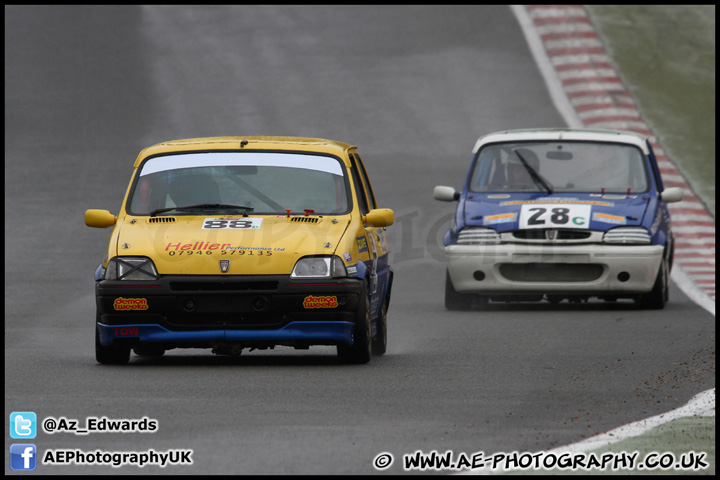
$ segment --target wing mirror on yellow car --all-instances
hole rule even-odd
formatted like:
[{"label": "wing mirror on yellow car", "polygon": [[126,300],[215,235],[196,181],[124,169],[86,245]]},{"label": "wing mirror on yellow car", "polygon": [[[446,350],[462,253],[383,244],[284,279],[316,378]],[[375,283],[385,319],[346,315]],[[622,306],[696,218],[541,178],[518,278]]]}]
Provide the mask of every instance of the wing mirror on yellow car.
[{"label": "wing mirror on yellow car", "polygon": [[85,212],[85,217],[84,217],[86,226],[98,228],[106,228],[115,225],[117,217],[110,212],[106,210],[90,209]]},{"label": "wing mirror on yellow car", "polygon": [[385,208],[381,208],[379,209],[374,209],[368,212],[363,218],[363,223],[369,226],[374,227],[386,227],[392,225],[394,222],[394,214],[393,210]]}]

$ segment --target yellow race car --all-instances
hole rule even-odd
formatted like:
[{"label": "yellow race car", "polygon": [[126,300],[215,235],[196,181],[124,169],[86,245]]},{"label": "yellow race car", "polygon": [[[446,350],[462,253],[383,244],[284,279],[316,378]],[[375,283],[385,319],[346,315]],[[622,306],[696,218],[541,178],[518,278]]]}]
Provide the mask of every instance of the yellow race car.
[{"label": "yellow race car", "polygon": [[105,258],[96,271],[96,360],[104,364],[127,364],[131,349],[138,355],[160,355],[172,348],[211,348],[215,354],[238,354],[244,349],[264,349],[282,345],[306,350],[312,345],[336,345],[340,361],[348,363],[367,363],[373,354],[384,354],[387,343],[387,315],[393,278],[384,229],[395,221],[392,209],[377,208],[371,184],[356,147],[324,139],[288,137],[213,137],[170,141],[148,147],[139,153],[124,201],[117,216],[106,210],[88,210],[85,214],[85,225],[101,228],[114,227]]}]

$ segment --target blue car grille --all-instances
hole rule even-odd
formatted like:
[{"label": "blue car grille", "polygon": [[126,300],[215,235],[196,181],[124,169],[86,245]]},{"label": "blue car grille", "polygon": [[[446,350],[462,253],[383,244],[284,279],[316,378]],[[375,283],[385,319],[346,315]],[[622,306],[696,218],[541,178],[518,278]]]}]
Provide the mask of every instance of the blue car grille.
[{"label": "blue car grille", "polygon": [[[544,240],[548,239],[547,230],[545,229],[529,229],[525,230],[518,230],[513,232],[513,237],[517,239],[526,240]],[[554,238],[558,240],[584,240],[590,238],[591,232],[587,231],[573,230],[557,230]]]}]

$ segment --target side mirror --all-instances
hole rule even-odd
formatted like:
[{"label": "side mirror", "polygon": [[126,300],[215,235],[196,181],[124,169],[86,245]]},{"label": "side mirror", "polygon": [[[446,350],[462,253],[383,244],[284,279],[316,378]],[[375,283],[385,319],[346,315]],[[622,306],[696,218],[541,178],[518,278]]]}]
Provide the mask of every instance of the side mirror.
[{"label": "side mirror", "polygon": [[374,227],[386,227],[392,225],[394,222],[394,212],[390,209],[383,208],[381,209],[374,209],[368,212],[363,218],[363,222],[369,226]]},{"label": "side mirror", "polygon": [[436,186],[434,188],[433,195],[436,200],[449,202],[456,201],[460,198],[460,193],[456,191],[453,187],[445,186]]},{"label": "side mirror", "polygon": [[678,202],[682,200],[683,196],[683,192],[682,188],[678,187],[671,187],[667,188],[662,192],[660,197],[662,201],[669,203]]},{"label": "side mirror", "polygon": [[111,212],[104,210],[90,209],[85,212],[84,220],[86,225],[90,227],[99,228],[106,228],[115,225],[117,218]]}]

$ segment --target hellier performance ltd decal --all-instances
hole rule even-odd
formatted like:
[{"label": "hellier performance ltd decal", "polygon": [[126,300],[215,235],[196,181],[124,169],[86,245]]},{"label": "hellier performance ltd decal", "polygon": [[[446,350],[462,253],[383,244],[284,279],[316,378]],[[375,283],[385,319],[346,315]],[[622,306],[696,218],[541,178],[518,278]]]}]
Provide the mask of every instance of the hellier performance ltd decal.
[{"label": "hellier performance ltd decal", "polygon": [[241,255],[256,256],[272,256],[274,252],[280,252],[285,251],[285,247],[260,247],[239,245],[235,246],[229,243],[216,243],[200,241],[186,243],[180,242],[171,242],[167,243],[164,251],[170,256],[210,255],[217,254],[223,256],[228,255],[243,256]]}]

